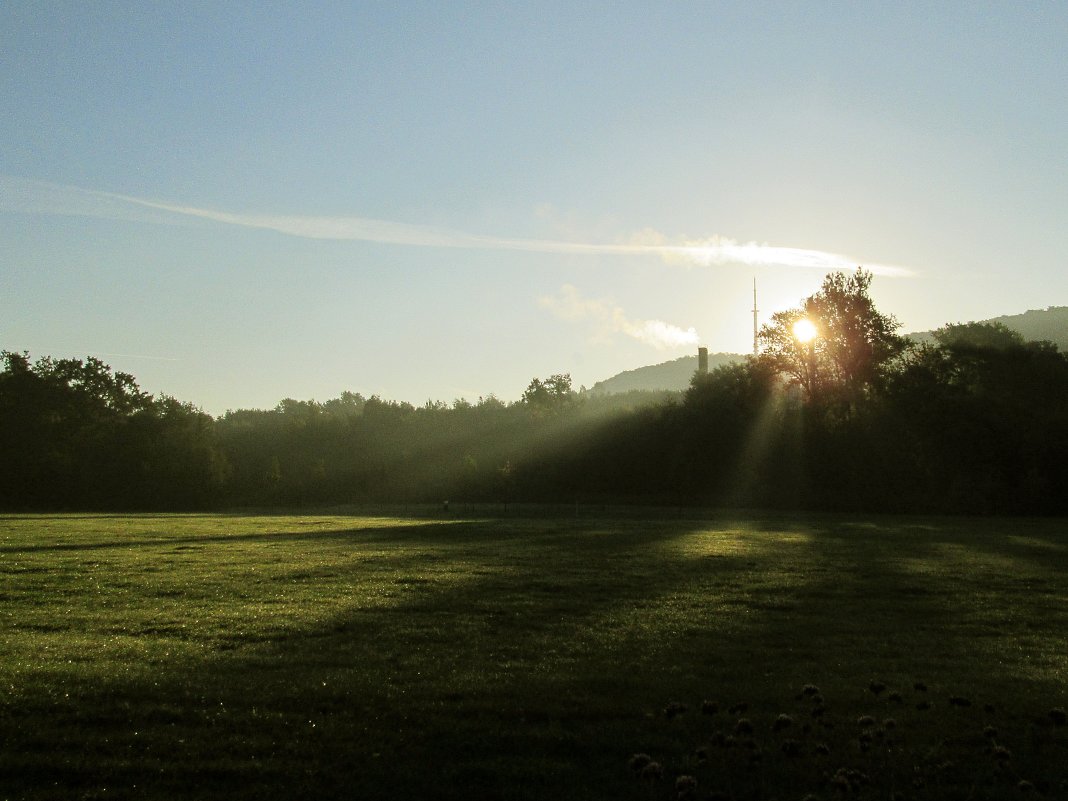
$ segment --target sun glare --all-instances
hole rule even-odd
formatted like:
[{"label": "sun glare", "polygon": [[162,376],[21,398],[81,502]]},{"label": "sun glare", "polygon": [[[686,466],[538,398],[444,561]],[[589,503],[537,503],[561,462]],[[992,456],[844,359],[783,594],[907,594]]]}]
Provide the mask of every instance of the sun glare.
[{"label": "sun glare", "polygon": [[792,329],[794,337],[800,342],[805,343],[811,341],[818,334],[816,326],[807,318],[801,318],[794,323]]}]

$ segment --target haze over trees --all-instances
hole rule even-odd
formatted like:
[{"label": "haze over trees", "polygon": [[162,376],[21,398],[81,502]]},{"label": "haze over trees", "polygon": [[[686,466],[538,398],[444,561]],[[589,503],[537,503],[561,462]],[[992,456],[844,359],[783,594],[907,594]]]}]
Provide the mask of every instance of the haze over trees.
[{"label": "haze over trees", "polygon": [[[532,380],[521,400],[507,404],[493,397],[417,406],[349,392],[325,402],[285,399],[272,410],[235,410],[215,419],[174,398],[148,396],[131,377],[92,358],[32,361],[25,353],[3,352],[0,376],[0,505],[8,509],[196,509],[241,506],[290,506],[388,502],[595,503],[985,513],[1064,513],[1068,507],[1068,361],[1053,343],[1030,341],[1001,324],[968,323],[942,327],[926,345],[900,338],[895,318],[876,310],[869,296],[870,274],[830,274],[819,291],[792,310],[777,314],[761,332],[762,355],[695,375],[685,393],[635,392],[606,395],[575,391],[567,373]],[[817,335],[807,343],[793,335],[793,323],[810,318]]]},{"label": "haze over trees", "polygon": [[[696,355],[687,355],[670,361],[624,371],[607,379],[595,383],[588,391],[594,395],[621,393],[633,391],[663,392],[668,391],[684,392],[698,367],[698,359]],[[732,353],[708,353],[708,365],[710,369],[745,361],[746,356]]]}]

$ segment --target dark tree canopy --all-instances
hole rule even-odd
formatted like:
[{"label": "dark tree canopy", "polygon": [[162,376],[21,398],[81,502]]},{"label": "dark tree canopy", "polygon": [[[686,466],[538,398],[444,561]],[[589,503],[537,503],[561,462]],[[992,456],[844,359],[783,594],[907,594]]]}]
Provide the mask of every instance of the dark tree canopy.
[{"label": "dark tree canopy", "polygon": [[224,458],[215,446],[213,420],[195,407],[164,395],[155,399],[140,389],[132,375],[114,371],[93,356],[85,360],[42,358],[32,364],[26,353],[0,352],[0,506],[11,508],[181,508],[211,504],[229,472]]},{"label": "dark tree canopy", "polygon": [[570,374],[554,374],[545,379],[533,378],[523,394],[523,402],[536,412],[547,413],[556,412],[566,407],[573,400],[572,382]]},{"label": "dark tree canopy", "polygon": [[1002,351],[1023,346],[1025,341],[1022,335],[999,322],[985,323],[968,322],[970,323],[949,324],[934,332],[934,338],[941,347],[952,350],[988,349]]}]

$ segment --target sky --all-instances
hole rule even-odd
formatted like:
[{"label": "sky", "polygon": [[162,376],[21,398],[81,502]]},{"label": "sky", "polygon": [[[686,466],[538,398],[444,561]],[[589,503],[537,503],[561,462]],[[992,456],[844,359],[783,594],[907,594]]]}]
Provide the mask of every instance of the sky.
[{"label": "sky", "polygon": [[416,403],[488,396],[514,401],[533,378],[570,372],[575,387],[708,348],[713,352],[751,352],[754,279],[761,322],[817,290],[826,272],[863,265],[875,273],[871,295],[910,332],[1068,302],[1068,3],[571,2],[503,3],[57,3],[8,0],[0,8],[0,348],[43,356],[97,358],[136,377],[143,390],[171,395],[217,415],[236,408],[272,408],[283,398],[327,400],[346,390]]}]

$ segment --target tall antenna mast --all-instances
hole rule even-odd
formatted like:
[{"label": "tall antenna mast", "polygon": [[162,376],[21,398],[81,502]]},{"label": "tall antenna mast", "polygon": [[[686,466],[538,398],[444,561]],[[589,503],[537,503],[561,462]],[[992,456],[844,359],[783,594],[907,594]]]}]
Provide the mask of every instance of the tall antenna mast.
[{"label": "tall antenna mast", "polygon": [[758,319],[757,296],[756,280],[754,276],[753,283],[753,355],[758,357]]}]

